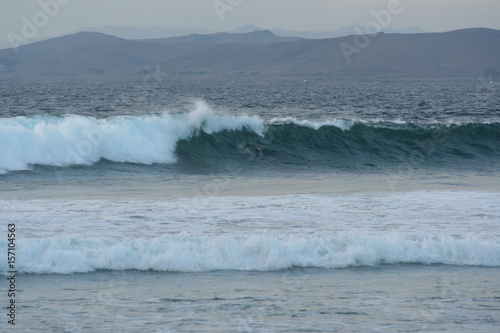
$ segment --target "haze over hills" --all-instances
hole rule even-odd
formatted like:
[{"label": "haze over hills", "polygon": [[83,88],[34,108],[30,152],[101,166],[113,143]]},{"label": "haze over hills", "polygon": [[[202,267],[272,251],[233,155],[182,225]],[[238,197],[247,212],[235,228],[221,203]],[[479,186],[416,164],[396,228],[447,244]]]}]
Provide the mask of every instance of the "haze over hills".
[{"label": "haze over hills", "polygon": [[[84,28],[77,31],[78,32],[88,31],[91,32],[98,32],[126,39],[150,39],[159,38],[176,37],[194,34],[213,34],[218,32],[200,28],[182,28],[160,27],[146,27],[142,28],[130,27],[124,27],[106,26],[102,27]],[[363,31],[363,27],[354,25],[340,28],[341,29],[329,30],[305,31],[277,28],[267,29],[251,24],[247,24],[228,32],[233,33],[247,33],[260,30],[268,30],[279,36],[290,37],[297,37],[313,39],[340,37],[356,33],[356,31]],[[417,26],[413,26],[397,29],[389,27],[381,29],[382,32],[389,33],[425,33],[426,31]]]},{"label": "haze over hills", "polygon": [[278,36],[267,30],[257,30],[246,33],[223,33],[225,32],[210,34],[191,34],[187,36],[173,37],[155,39],[145,40],[150,42],[167,43],[171,44],[180,43],[190,43],[213,44],[252,44],[259,45],[283,42],[289,42],[299,40],[304,38],[292,37],[286,37]]},{"label": "haze over hills", "polygon": [[[221,32],[202,28],[193,27],[189,28],[178,28],[161,26],[153,27],[110,26],[99,27],[86,27],[77,30],[69,34],[75,34],[79,32],[97,32],[125,39],[156,39],[174,37],[181,37],[193,34],[203,34],[201,35],[215,34]],[[356,33],[364,28],[360,26],[349,26],[334,30],[318,30],[314,31],[292,30],[279,28],[267,29],[251,24],[247,24],[230,31],[228,33],[247,33],[259,30],[268,30],[279,36],[288,37],[296,37],[314,39],[338,37],[345,36]],[[381,29],[382,32],[389,33],[424,33],[426,31],[417,26],[396,29],[388,27]],[[31,41],[34,42],[45,40],[52,38],[61,37],[61,36],[42,37]],[[0,44],[0,49],[11,48],[11,44]]]},{"label": "haze over hills", "polygon": [[[269,29],[276,35],[288,37],[298,37],[312,39],[320,39],[346,36],[359,33],[359,31],[364,31],[364,27],[356,25],[353,25],[334,30],[324,30],[306,31],[292,30],[279,28]],[[417,26],[412,26],[398,29],[388,27],[382,28],[378,31],[386,33],[402,33],[406,34],[413,33],[425,33],[426,31]],[[246,25],[232,31],[232,32],[239,33],[251,32],[257,30],[261,30],[263,29],[251,24],[250,25]]]},{"label": "haze over hills", "polygon": [[181,37],[143,40],[129,40],[98,33],[84,32],[26,45],[18,48],[17,53],[12,49],[0,50],[0,80],[86,80],[109,81],[120,80],[141,81],[153,75],[157,81],[170,80],[284,80],[403,79],[474,79],[481,75],[497,80],[500,69],[500,30],[477,28],[441,33],[356,35],[323,39],[305,39],[280,37],[267,30],[247,33],[221,33],[204,35],[196,34]]},{"label": "haze over hills", "polygon": [[121,27],[117,26],[106,26],[102,27],[89,27],[80,29],[74,32],[98,32],[126,39],[150,39],[185,36],[192,34],[210,34],[217,33],[217,31],[201,28],[185,28],[163,27],[160,26],[156,27],[143,27],[141,28],[126,26]]}]

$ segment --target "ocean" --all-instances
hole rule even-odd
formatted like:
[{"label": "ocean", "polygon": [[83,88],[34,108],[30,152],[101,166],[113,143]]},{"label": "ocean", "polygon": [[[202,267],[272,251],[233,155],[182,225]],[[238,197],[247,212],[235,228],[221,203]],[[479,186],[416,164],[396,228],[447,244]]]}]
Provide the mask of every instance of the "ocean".
[{"label": "ocean", "polygon": [[308,82],[145,82],[140,83],[45,83],[0,82],[0,234],[3,313],[0,330],[12,332],[497,332],[500,324],[500,88],[497,82],[378,82],[366,83]]}]

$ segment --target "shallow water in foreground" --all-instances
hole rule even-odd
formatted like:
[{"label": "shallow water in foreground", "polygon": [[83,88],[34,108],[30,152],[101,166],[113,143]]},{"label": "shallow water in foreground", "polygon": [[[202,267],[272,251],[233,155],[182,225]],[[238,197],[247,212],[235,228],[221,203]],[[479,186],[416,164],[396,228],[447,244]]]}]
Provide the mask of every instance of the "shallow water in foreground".
[{"label": "shallow water in foreground", "polygon": [[233,271],[189,273],[145,272],[105,272],[71,275],[25,275],[18,281],[23,291],[19,299],[22,305],[19,309],[19,332],[31,332],[35,326],[37,332],[87,332],[110,331],[133,332],[143,331],[152,332],[404,332],[493,332],[499,324],[500,299],[498,295],[500,274],[497,268],[417,265],[399,265],[363,268],[335,269],[296,269],[273,272],[237,272]]}]

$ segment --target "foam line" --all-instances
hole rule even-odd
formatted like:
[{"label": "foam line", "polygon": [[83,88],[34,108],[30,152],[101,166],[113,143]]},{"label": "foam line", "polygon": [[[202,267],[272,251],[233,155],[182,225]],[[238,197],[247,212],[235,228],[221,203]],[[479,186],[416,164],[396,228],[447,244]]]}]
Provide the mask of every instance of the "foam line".
[{"label": "foam line", "polygon": [[[46,273],[59,274],[82,273],[100,270],[144,270],[190,272],[222,270],[269,271],[301,267],[336,268],[408,263],[487,266],[500,267],[500,242],[494,239],[490,239],[470,234],[459,238],[448,236],[429,236],[417,233],[390,233],[382,235],[370,235],[359,232],[346,232],[333,235],[320,235],[304,237],[294,235],[276,236],[263,235],[241,236],[230,235],[210,236],[170,235],[147,239],[127,238],[118,239],[112,238],[65,238],[19,239],[18,244],[18,263],[17,268],[20,273]],[[0,268],[4,274],[7,269],[4,262]],[[0,240],[0,246],[6,247],[6,240]]]}]

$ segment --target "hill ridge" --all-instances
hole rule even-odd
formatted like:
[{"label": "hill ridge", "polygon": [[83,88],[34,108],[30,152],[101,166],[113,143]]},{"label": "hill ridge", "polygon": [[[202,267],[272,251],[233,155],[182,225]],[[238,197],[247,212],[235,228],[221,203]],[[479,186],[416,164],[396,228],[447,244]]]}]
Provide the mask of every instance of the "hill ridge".
[{"label": "hill ridge", "polygon": [[94,32],[84,32],[20,46],[17,53],[12,49],[0,50],[0,80],[60,80],[141,81],[151,68],[155,68],[155,75],[163,80],[178,79],[208,80],[263,79],[334,79],[473,79],[483,75],[497,81],[500,70],[500,31],[486,28],[470,28],[440,33],[353,35],[349,36],[321,39],[304,39],[277,36],[268,30],[260,30],[248,33],[222,33],[203,35],[197,34],[153,40],[129,40]]}]

